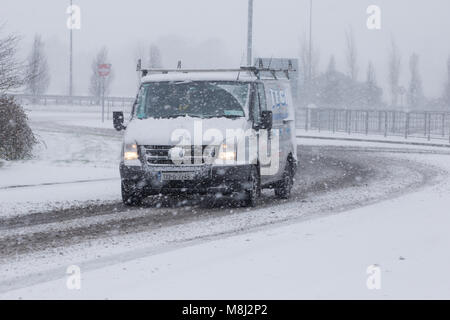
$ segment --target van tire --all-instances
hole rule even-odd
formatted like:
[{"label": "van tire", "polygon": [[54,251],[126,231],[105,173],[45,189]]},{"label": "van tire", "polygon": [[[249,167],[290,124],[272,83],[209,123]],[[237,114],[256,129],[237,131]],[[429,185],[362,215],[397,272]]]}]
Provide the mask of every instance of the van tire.
[{"label": "van tire", "polygon": [[277,185],[274,190],[275,190],[275,194],[278,198],[283,199],[287,199],[290,197],[292,188],[294,183],[294,171],[293,162],[290,157],[286,163],[286,167],[285,170],[283,174],[283,178]]},{"label": "van tire", "polygon": [[132,186],[128,185],[122,181],[121,186],[121,191],[123,204],[127,206],[138,206],[142,204],[142,199],[143,201],[144,197],[140,191],[133,184]]},{"label": "van tire", "polygon": [[256,206],[261,195],[261,182],[258,167],[256,166],[252,166],[252,167],[249,178],[250,188],[245,191],[246,195],[245,206],[248,207],[254,207]]}]

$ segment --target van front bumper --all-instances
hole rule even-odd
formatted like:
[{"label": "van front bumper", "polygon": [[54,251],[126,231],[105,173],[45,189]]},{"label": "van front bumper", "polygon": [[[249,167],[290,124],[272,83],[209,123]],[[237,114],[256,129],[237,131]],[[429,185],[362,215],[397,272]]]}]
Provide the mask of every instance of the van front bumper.
[{"label": "van front bumper", "polygon": [[[252,165],[220,166],[200,166],[196,167],[174,166],[152,166],[144,168],[140,167],[126,166],[121,163],[120,170],[122,182],[130,186],[134,186],[148,194],[177,194],[181,193],[196,194],[220,193],[225,195],[243,191],[248,189],[248,183],[250,180]],[[161,172],[195,172],[195,179],[182,181],[161,181]]]}]

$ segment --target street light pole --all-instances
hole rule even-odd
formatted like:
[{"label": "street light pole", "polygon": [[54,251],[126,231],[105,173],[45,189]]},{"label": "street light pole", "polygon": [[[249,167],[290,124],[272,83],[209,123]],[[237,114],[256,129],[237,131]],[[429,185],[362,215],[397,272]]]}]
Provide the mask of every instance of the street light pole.
[{"label": "street light pole", "polygon": [[[73,88],[73,28],[70,28],[70,51],[69,56],[70,54],[69,63],[69,92],[70,102],[72,102]],[[71,11],[71,15],[70,20],[71,18],[71,23],[73,23],[73,12],[72,8],[73,2],[74,1],[70,0]]]},{"label": "street light pole", "polygon": [[249,0],[248,3],[248,31],[247,46],[247,65],[250,66],[252,65],[252,56],[253,36],[253,0]]},{"label": "street light pole", "polygon": [[309,65],[308,76],[308,80],[311,81],[312,79],[312,9],[312,0],[310,0],[310,18],[309,43]]}]

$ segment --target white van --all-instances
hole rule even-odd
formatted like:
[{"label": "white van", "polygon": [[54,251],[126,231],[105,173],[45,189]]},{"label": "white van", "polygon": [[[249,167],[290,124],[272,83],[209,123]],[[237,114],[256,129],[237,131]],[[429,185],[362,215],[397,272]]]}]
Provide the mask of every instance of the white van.
[{"label": "white van", "polygon": [[125,126],[123,112],[114,112],[114,127],[118,130],[125,130],[123,148],[120,167],[123,202],[127,205],[139,205],[144,198],[150,195],[192,193],[213,195],[217,197],[235,197],[243,201],[248,206],[255,206],[263,188],[273,189],[279,198],[289,198],[297,165],[297,149],[295,135],[295,116],[289,80],[289,70],[274,70],[252,67],[243,67],[235,70],[142,70],[142,82],[131,115]]}]

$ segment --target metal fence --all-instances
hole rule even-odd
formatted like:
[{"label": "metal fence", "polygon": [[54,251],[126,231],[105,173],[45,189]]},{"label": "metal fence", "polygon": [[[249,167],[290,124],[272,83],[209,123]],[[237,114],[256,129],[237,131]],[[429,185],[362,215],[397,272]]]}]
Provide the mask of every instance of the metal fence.
[{"label": "metal fence", "polygon": [[[424,111],[417,111],[407,112],[395,110],[365,110],[321,108],[301,108],[296,111],[297,128],[307,131],[325,131],[335,133],[393,136],[408,138],[414,138],[437,139],[450,141],[450,112]],[[84,106],[98,106],[101,102],[98,98],[91,96],[78,96],[50,95],[37,96],[22,94],[12,94],[20,103],[27,102],[40,105],[61,104]],[[130,108],[135,99],[130,97],[104,97],[108,115],[113,108],[120,108],[125,111]]]},{"label": "metal fence", "polygon": [[312,109],[301,109],[297,111],[297,128],[307,131],[326,131],[334,133],[340,133],[373,135],[394,136],[408,138],[443,139],[450,141],[450,112],[438,112],[420,111],[406,112],[391,110],[361,110],[331,109],[316,108]]},{"label": "metal fence", "polygon": [[[100,105],[102,101],[98,98],[93,96],[76,96],[54,95],[46,95],[38,96],[23,94],[12,94],[18,102],[22,103],[26,102],[39,105],[62,104],[84,106],[91,106]],[[130,97],[105,97],[105,105],[108,107],[121,107],[124,109],[133,103],[135,99]]]}]

